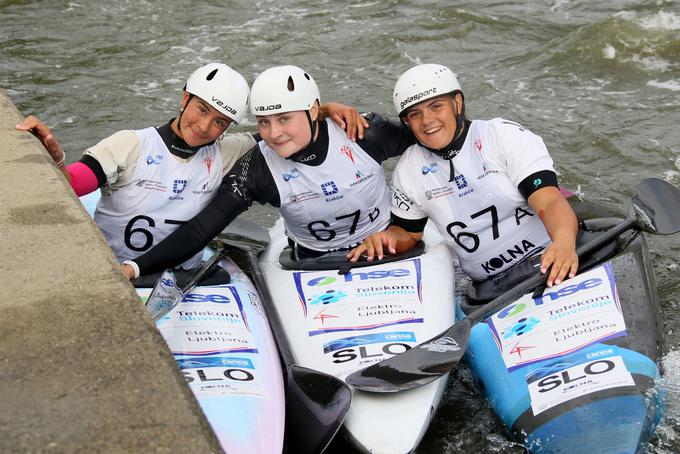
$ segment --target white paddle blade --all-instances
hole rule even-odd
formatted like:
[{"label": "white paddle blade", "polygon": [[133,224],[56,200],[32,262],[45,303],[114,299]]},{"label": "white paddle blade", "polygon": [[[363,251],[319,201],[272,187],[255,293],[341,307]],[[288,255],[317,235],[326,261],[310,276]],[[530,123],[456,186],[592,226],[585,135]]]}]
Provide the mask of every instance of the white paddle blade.
[{"label": "white paddle blade", "polygon": [[182,299],[184,295],[181,290],[177,285],[174,273],[167,269],[161,276],[149,296],[146,303],[146,308],[150,315],[157,321],[172,310]]}]

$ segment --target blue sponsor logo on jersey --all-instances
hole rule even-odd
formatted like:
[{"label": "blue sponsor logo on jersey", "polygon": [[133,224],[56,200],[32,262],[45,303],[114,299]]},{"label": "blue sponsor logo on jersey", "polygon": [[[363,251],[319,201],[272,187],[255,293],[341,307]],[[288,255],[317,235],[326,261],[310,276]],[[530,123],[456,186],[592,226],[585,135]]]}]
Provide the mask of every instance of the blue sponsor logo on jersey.
[{"label": "blue sponsor logo on jersey", "polygon": [[159,154],[154,156],[150,154],[149,154],[146,159],[147,166],[148,165],[156,164],[156,165],[160,164],[162,159],[163,159],[163,156]]},{"label": "blue sponsor logo on jersey", "polygon": [[433,162],[428,166],[426,165],[421,168],[421,171],[423,175],[427,175],[429,173],[436,173],[438,168],[437,164]]},{"label": "blue sponsor logo on jersey", "polygon": [[465,188],[469,185],[468,184],[464,176],[465,175],[459,174],[461,175],[456,175],[454,178],[456,185],[459,190]]},{"label": "blue sponsor logo on jersey", "polygon": [[321,188],[324,194],[324,195],[329,196],[336,194],[340,191],[339,190],[337,186],[333,180],[321,184]]},{"label": "blue sponsor logo on jersey", "polygon": [[287,182],[288,181],[295,178],[299,177],[299,172],[297,168],[293,167],[289,171],[282,174],[283,179]]},{"label": "blue sponsor logo on jersey", "polygon": [[184,190],[185,189],[188,182],[188,180],[184,179],[175,179],[173,183],[173,193],[177,194],[181,194]]}]

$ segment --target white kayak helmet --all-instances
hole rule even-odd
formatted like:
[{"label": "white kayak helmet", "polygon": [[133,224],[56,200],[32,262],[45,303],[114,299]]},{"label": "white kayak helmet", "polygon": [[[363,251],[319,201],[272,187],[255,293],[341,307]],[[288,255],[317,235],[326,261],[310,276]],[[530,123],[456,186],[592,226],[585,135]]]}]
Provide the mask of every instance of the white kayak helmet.
[{"label": "white kayak helmet", "polygon": [[403,115],[408,108],[422,101],[456,91],[462,91],[459,83],[454,73],[448,67],[438,64],[422,64],[411,68],[402,74],[396,83],[394,88],[393,95],[394,106],[400,117]]},{"label": "white kayak helmet", "polygon": [[297,66],[285,65],[270,68],[261,73],[252,84],[250,109],[253,115],[269,115],[295,111],[309,111],[317,100],[320,104],[320,96],[318,87],[313,78],[305,71]]},{"label": "white kayak helmet", "polygon": [[184,90],[192,95],[199,97],[220,112],[233,120],[237,124],[241,122],[245,115],[248,106],[249,92],[248,83],[242,75],[225,64],[217,63],[209,63],[195,70],[188,79],[185,85]]}]

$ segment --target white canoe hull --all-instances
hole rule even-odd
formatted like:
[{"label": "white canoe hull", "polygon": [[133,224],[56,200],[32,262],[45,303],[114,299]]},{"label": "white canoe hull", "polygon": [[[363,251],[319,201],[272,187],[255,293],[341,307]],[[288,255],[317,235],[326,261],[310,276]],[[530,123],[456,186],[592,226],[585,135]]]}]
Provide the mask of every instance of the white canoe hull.
[{"label": "white canoe hull", "polygon": [[[353,269],[347,275],[338,275],[338,271],[291,271],[282,269],[278,256],[287,244],[280,219],[270,232],[273,241],[260,257],[260,263],[286,334],[286,339],[297,364],[331,374],[343,379],[353,372],[418,344],[438,334],[455,322],[453,265],[448,248],[434,231],[426,230],[426,251],[422,256],[395,262]],[[415,449],[425,433],[444,392],[447,375],[427,385],[410,391],[386,394],[366,393],[354,390],[352,404],[344,423],[347,437],[361,450],[374,453],[407,453]]]}]

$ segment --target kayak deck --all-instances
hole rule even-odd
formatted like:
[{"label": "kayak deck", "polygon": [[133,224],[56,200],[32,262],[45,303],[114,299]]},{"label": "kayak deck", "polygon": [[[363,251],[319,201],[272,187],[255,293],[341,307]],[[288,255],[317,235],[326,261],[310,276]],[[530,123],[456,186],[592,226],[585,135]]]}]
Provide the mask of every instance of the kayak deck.
[{"label": "kayak deck", "polygon": [[[498,314],[472,328],[466,359],[498,415],[531,452],[575,452],[634,453],[644,449],[663,411],[663,394],[660,385],[661,330],[657,295],[647,247],[642,235],[632,235],[619,241],[620,252],[603,267],[589,271],[609,274],[584,274],[546,291],[539,300],[517,302],[503,311],[508,323],[502,324]],[[608,298],[601,290],[594,295],[580,292],[585,289],[595,291],[596,279],[606,280],[610,274],[611,286]],[[520,304],[532,305],[538,303],[544,310],[520,308]],[[458,298],[459,310],[468,309],[465,300]]]},{"label": "kayak deck", "polygon": [[[437,334],[455,321],[453,268],[450,253],[445,244],[427,239],[429,234],[438,237],[433,231],[425,234],[425,254],[388,263],[368,264],[347,270],[343,275],[324,265],[321,270],[282,269],[280,255],[287,244],[280,220],[269,233],[273,241],[260,257],[260,263],[274,300],[275,309],[283,323],[288,346],[299,365],[331,374],[342,379],[357,370],[403,351]],[[407,392],[377,395],[354,390],[352,403],[344,423],[344,433],[353,445],[362,451],[377,453],[411,453],[425,434],[446,387],[447,375],[427,385]]]}]

